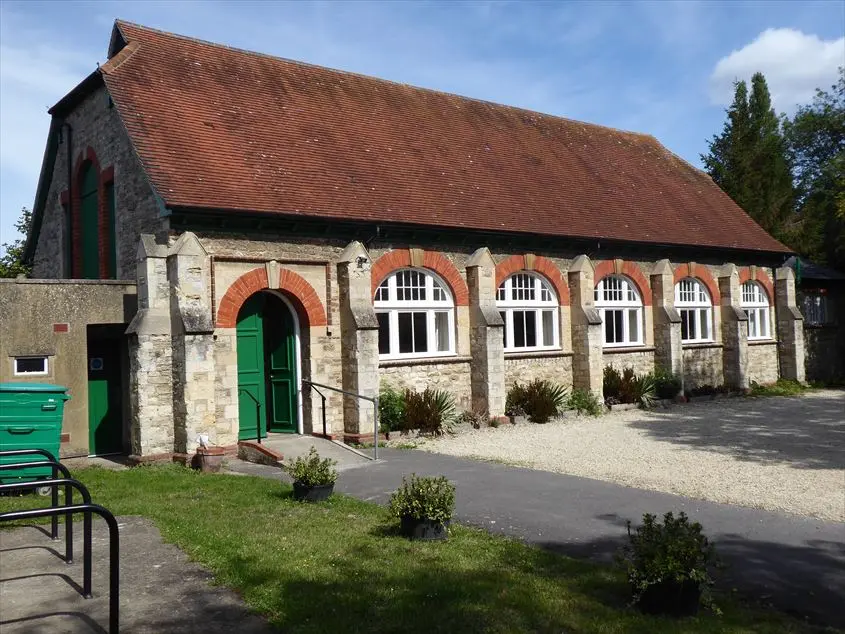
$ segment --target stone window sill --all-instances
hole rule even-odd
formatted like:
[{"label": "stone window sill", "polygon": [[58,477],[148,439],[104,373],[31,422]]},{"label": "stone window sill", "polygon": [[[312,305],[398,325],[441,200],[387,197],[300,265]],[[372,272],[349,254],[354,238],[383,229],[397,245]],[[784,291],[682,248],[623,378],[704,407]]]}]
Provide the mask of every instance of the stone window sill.
[{"label": "stone window sill", "polygon": [[724,344],[716,342],[703,342],[701,343],[685,343],[681,345],[684,350],[708,349],[723,348]]},{"label": "stone window sill", "polygon": [[448,356],[446,357],[412,358],[406,359],[384,360],[379,362],[379,368],[398,367],[405,367],[425,365],[454,364],[468,363],[472,360],[470,356]]},{"label": "stone window sill", "polygon": [[574,353],[558,350],[553,350],[551,351],[516,352],[505,352],[504,355],[505,360],[535,359],[538,358],[561,358],[572,357]]},{"label": "stone window sill", "polygon": [[764,340],[749,340],[747,343],[748,346],[760,346],[777,345],[777,340],[773,339],[768,339]]},{"label": "stone window sill", "polygon": [[636,346],[634,347],[607,347],[603,348],[603,354],[615,354],[636,353],[653,352],[657,349],[653,346]]}]

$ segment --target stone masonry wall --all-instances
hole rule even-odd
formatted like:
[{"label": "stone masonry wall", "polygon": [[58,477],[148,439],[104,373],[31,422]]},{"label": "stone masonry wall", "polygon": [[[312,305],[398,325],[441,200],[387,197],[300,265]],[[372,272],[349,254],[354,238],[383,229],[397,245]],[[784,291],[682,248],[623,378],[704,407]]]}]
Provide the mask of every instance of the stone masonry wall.
[{"label": "stone masonry wall", "polygon": [[715,387],[720,386],[724,383],[723,374],[723,353],[721,345],[713,345],[705,347],[701,346],[689,347],[683,347],[684,387],[687,390],[706,385]]},{"label": "stone masonry wall", "polygon": [[611,365],[621,372],[624,368],[631,367],[637,375],[653,372],[655,368],[654,355],[654,351],[650,350],[639,352],[609,352],[609,349],[605,349],[603,355],[604,366],[606,367]]},{"label": "stone masonry wall", "polygon": [[517,355],[505,355],[505,385],[507,391],[515,382],[526,383],[537,379],[550,381],[568,387],[572,384],[572,354],[538,355],[528,357],[521,357]]},{"label": "stone masonry wall", "polygon": [[410,388],[416,391],[422,391],[428,388],[446,390],[453,394],[458,411],[470,410],[471,406],[471,389],[470,364],[469,359],[463,358],[433,362],[429,361],[418,361],[414,363],[407,363],[387,362],[380,365],[381,384],[401,389]]},{"label": "stone masonry wall", "polygon": [[[132,146],[116,108],[110,107],[108,91],[103,87],[90,95],[66,117],[72,128],[72,169],[76,167],[78,156],[90,146],[96,154],[101,170],[113,167],[116,222],[117,279],[134,280],[136,271],[136,252],[140,234],[145,233],[153,234],[167,229],[168,223],[162,215],[153,191]],[[52,168],[52,178],[46,201],[40,235],[35,249],[33,277],[62,279],[71,277],[70,271],[66,270],[65,244],[66,220],[60,197],[68,188],[67,146],[68,136],[65,129]]]},{"label": "stone masonry wall", "polygon": [[754,381],[760,384],[768,384],[776,382],[778,378],[777,346],[775,342],[758,343],[754,342],[749,342],[748,349],[748,375],[749,381]]}]

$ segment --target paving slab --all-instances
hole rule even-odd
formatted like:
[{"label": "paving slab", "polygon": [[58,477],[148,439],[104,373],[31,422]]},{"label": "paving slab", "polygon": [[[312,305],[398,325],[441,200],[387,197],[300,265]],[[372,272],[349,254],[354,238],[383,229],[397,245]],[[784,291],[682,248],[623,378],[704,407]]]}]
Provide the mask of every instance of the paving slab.
[{"label": "paving slab", "polygon": [[[149,520],[139,517],[118,517],[120,544],[120,631],[125,634],[169,633],[176,634],[219,634],[235,632],[249,634],[268,634],[276,631],[261,617],[251,612],[236,593],[222,587],[212,586],[210,572],[193,562],[176,546],[164,543],[158,530]],[[64,542],[52,540],[41,526],[28,526],[0,531],[0,633],[5,634],[102,634],[108,631],[109,617],[108,581],[108,530],[104,521],[95,518],[93,533],[93,598],[86,600],[81,595],[82,573],[82,523],[74,524],[75,561],[70,566],[63,561]]]}]

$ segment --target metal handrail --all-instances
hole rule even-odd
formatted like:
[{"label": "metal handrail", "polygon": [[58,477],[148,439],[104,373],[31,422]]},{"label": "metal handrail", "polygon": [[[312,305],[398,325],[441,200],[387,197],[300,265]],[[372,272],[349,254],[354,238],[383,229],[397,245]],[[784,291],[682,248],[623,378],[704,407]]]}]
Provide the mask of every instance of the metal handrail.
[{"label": "metal handrail", "polygon": [[116,520],[113,514],[103,507],[95,504],[82,504],[71,506],[24,510],[0,513],[0,522],[63,515],[69,520],[71,515],[75,513],[98,513],[108,524],[109,534],[110,568],[109,591],[109,634],[119,634],[119,534]]},{"label": "metal handrail", "polygon": [[258,444],[261,444],[261,405],[259,400],[254,397],[251,393],[244,388],[239,388],[238,392],[239,396],[241,392],[242,392],[249,396],[253,401],[256,405],[256,418],[257,436],[257,440]]},{"label": "metal handrail", "polygon": [[[92,520],[90,512],[85,512],[83,518],[83,596],[87,599],[92,597],[92,565],[91,560],[92,538]],[[72,488],[76,488],[82,496],[84,504],[91,504],[91,497],[87,487],[77,480],[67,477],[65,478],[39,481],[39,486],[50,486],[57,487],[64,484],[66,492],[66,506],[72,506]],[[72,527],[73,523],[69,517],[65,521],[67,534],[66,539],[66,563],[73,563],[73,546]],[[27,482],[0,484],[0,492],[25,489],[31,487],[31,483]]]},{"label": "metal handrail", "polygon": [[[333,391],[344,395],[353,396],[357,398],[374,403],[374,428],[373,432],[374,444],[374,460],[378,460],[378,428],[379,406],[379,396],[372,397],[323,384],[303,379],[300,382],[316,388],[321,388]],[[326,430],[325,407],[325,396],[318,390],[316,390],[321,396],[323,400],[323,417],[324,435],[327,435]]]},{"label": "metal handrail", "polygon": [[[63,466],[59,464],[57,458],[50,452],[46,450],[38,448],[28,449],[8,450],[0,451],[0,457],[13,457],[38,455],[43,456],[63,470],[64,476],[70,478],[70,473]],[[53,540],[58,540],[58,517],[51,517],[51,536]],[[58,507],[58,489],[53,486],[52,491],[51,504]],[[58,478],[58,468],[53,468],[52,473],[52,479]],[[37,466],[48,466],[40,462]]]}]

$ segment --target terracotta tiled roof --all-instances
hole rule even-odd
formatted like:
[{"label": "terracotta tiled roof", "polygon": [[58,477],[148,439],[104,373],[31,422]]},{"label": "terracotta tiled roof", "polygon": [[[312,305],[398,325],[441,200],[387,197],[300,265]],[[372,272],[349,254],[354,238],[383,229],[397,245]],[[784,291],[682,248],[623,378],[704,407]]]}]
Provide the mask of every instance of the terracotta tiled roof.
[{"label": "terracotta tiled roof", "polygon": [[652,137],[229,48],[117,21],[116,26],[128,46],[101,67],[104,79],[151,180],[168,206],[262,212],[486,230],[773,251],[789,251],[754,222],[702,172],[671,153]]}]

